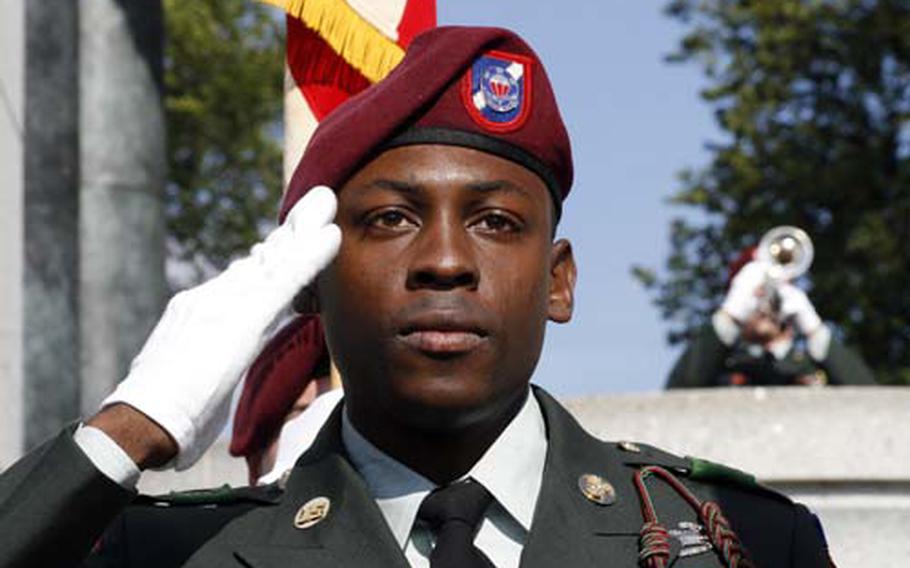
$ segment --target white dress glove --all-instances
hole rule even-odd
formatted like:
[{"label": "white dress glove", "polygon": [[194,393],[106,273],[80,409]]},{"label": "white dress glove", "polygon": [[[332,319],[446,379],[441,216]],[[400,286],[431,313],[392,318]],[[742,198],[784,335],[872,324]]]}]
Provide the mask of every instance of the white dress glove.
[{"label": "white dress glove", "polygon": [[784,319],[793,321],[797,330],[807,337],[812,336],[822,325],[822,321],[808,297],[801,289],[791,284],[787,283],[779,286],[778,291],[781,301],[781,314]]},{"label": "white dress glove", "polygon": [[730,288],[720,308],[739,323],[745,322],[759,307],[759,291],[766,281],[768,268],[765,262],[753,261],[745,265],[732,280]]},{"label": "white dress glove", "polygon": [[133,361],[129,373],[102,405],[125,403],[139,410],[165,429],[179,445],[179,452],[173,465],[179,470],[188,468],[203,454],[220,432],[227,421],[232,393],[264,342],[270,326],[299,290],[311,282],[336,255],[341,242],[341,231],[333,222],[337,200],[331,189],[321,186],[311,190],[293,207],[284,223],[273,231],[264,241],[254,246],[248,256],[232,263],[223,273],[201,285],[174,295],[140,353]]}]

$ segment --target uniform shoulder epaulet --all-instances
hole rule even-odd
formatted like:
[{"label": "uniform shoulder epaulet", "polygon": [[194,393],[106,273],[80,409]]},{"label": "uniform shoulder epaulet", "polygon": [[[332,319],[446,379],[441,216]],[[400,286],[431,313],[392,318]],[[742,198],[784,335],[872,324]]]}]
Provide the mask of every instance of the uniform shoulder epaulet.
[{"label": "uniform shoulder epaulet", "polygon": [[755,477],[750,473],[705,459],[690,456],[686,456],[690,466],[688,477],[694,481],[699,481],[713,483],[721,483],[735,485],[752,488],[760,486]]},{"label": "uniform shoulder epaulet", "polygon": [[732,486],[751,491],[769,494],[782,499],[789,499],[774,490],[764,486],[757,481],[754,475],[744,471],[708,460],[691,456],[681,457],[644,443],[622,441],[615,444],[624,454],[623,460],[625,464],[636,467],[653,466],[662,467],[692,481],[710,484],[716,484]]},{"label": "uniform shoulder epaulet", "polygon": [[791,499],[785,495],[759,482],[753,474],[705,459],[686,456],[691,465],[687,477],[693,481],[711,484],[731,486],[740,489],[763,495],[788,503],[792,503]]},{"label": "uniform shoulder epaulet", "polygon": [[227,484],[215,488],[184,491],[173,491],[165,494],[155,495],[139,495],[135,501],[136,504],[163,506],[226,505],[248,503],[269,504],[276,503],[283,491],[277,484],[243,487],[233,487]]},{"label": "uniform shoulder epaulet", "polygon": [[659,466],[681,474],[688,474],[691,466],[688,459],[680,457],[650,445],[638,442],[620,441],[614,444],[623,454],[622,461],[627,465],[640,467],[645,466]]}]

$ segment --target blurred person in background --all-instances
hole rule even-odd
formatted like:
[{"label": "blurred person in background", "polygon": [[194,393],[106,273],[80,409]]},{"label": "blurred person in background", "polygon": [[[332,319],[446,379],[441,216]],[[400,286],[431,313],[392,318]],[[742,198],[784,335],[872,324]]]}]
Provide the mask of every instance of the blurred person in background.
[{"label": "blurred person in background", "polygon": [[670,389],[727,386],[767,386],[874,385],[876,380],[859,354],[838,342],[828,324],[824,323],[804,291],[791,282],[781,282],[773,289],[768,286],[769,264],[756,258],[756,247],[744,250],[731,266],[727,295],[708,323],[697,332],[671,371],[666,387]]}]

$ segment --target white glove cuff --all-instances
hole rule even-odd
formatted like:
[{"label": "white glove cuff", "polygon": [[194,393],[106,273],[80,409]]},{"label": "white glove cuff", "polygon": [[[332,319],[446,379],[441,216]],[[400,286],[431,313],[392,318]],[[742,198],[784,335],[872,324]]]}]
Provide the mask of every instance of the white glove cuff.
[{"label": "white glove cuff", "polygon": [[740,334],[740,328],[732,316],[722,309],[714,312],[711,321],[715,333],[722,343],[728,347],[732,347],[738,339]]},{"label": "white glove cuff", "polygon": [[809,305],[803,313],[797,315],[797,321],[801,329],[800,329],[807,337],[813,335],[824,326],[820,317],[810,305]]},{"label": "white glove cuff", "polygon": [[810,356],[815,362],[822,362],[827,358],[832,338],[832,334],[830,328],[826,325],[822,324],[817,327],[814,333],[807,337],[807,349]]}]

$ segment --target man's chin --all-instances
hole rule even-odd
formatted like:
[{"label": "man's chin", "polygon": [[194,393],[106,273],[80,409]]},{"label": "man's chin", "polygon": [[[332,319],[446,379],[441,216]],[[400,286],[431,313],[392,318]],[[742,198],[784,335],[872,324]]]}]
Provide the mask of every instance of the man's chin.
[{"label": "man's chin", "polygon": [[515,393],[502,393],[468,388],[455,384],[437,380],[430,384],[424,384],[418,389],[405,389],[398,394],[395,412],[399,420],[404,421],[410,426],[429,431],[452,431],[475,427],[485,422],[498,421],[504,413],[511,412],[518,398]]}]

